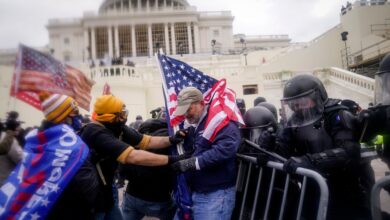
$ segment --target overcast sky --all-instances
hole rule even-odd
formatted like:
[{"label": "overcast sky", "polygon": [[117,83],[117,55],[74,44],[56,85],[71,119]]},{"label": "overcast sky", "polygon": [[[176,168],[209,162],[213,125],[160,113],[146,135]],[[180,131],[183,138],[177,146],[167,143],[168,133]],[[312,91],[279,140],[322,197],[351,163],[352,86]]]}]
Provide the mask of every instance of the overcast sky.
[{"label": "overcast sky", "polygon": [[[318,36],[330,28],[338,24],[340,19],[339,14],[341,6],[347,2],[347,0],[187,0],[191,5],[196,6],[199,11],[211,11],[230,10],[235,18],[233,23],[234,33],[241,33],[249,35],[288,34],[294,42],[302,42],[309,41]],[[103,0],[0,0],[0,49],[11,48],[16,48],[19,42],[30,46],[37,47],[48,45],[48,34],[45,27],[49,18],[81,18],[84,11],[97,11],[100,5]]]}]

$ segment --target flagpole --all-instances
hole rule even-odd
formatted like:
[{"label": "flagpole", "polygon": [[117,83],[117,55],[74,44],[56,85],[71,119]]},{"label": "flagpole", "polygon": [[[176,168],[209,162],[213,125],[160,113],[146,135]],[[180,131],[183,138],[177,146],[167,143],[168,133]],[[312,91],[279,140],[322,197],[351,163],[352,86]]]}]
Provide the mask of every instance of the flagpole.
[{"label": "flagpole", "polygon": [[[158,53],[155,53],[155,56],[158,68],[160,72],[161,78],[162,76],[162,81],[164,93],[164,95],[165,105],[167,102],[167,91],[168,91],[164,74],[163,73],[162,67],[158,58],[159,53],[160,54],[163,54],[162,48],[160,48]],[[179,155],[183,154],[184,152],[183,148],[181,143],[176,145],[177,147],[177,151]],[[179,126],[177,125],[175,126],[173,126],[173,131],[174,133],[179,130]],[[168,118],[170,118],[169,114],[168,113]],[[166,109],[168,109],[167,107],[166,105]],[[170,123],[170,121],[167,122]]]},{"label": "flagpole", "polygon": [[[15,65],[16,65],[14,74],[15,76],[14,93],[13,110],[17,109],[16,108],[17,94],[19,88],[20,77],[22,62],[23,53],[23,49],[21,44],[19,44],[19,49],[17,55],[17,59],[15,63]],[[9,109],[9,106],[8,107]]]}]

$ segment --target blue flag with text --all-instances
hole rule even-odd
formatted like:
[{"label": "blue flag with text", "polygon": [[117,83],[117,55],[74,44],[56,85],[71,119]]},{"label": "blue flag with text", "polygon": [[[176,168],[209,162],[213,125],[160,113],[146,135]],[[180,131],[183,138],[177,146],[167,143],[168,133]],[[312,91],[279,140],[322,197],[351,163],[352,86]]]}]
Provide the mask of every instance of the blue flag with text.
[{"label": "blue flag with text", "polygon": [[50,128],[41,132],[37,130],[30,132],[26,138],[26,144],[24,150],[24,157],[21,163],[19,163],[0,189],[0,219],[12,220],[15,219],[34,219],[32,220],[44,219],[50,209],[69,182],[88,156],[89,150],[87,146],[68,125],[61,124]]}]

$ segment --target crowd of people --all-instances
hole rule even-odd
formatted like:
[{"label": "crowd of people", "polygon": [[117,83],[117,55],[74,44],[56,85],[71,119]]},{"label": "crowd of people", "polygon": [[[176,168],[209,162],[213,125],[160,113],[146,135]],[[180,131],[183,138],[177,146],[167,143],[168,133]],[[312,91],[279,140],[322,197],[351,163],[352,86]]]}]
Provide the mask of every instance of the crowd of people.
[{"label": "crowd of people", "polygon": [[[389,148],[390,114],[388,110],[390,92],[390,53],[382,61],[377,76],[377,86],[374,106],[364,109],[351,100],[330,99],[322,82],[315,76],[306,74],[294,76],[284,86],[279,117],[276,108],[263,97],[255,98],[253,107],[247,110],[243,99],[237,99],[236,103],[244,119],[246,127],[230,120],[211,138],[205,138],[207,119],[209,107],[199,89],[192,87],[183,88],[177,96],[177,107],[172,115],[185,118],[185,127],[169,135],[166,109],[162,107],[150,111],[153,117],[144,121],[139,115],[133,123],[127,123],[128,110],[121,98],[111,95],[104,95],[96,99],[91,118],[80,116],[77,102],[71,97],[55,94],[39,94],[45,118],[40,127],[22,130],[17,111],[9,112],[6,120],[1,125],[0,154],[0,185],[4,184],[8,176],[23,158],[23,147],[28,146],[30,150],[41,147],[36,141],[46,134],[46,146],[56,141],[63,142],[62,138],[50,134],[58,129],[66,130],[68,136],[77,137],[72,145],[81,156],[63,190],[49,208],[46,219],[141,219],[145,216],[152,216],[161,219],[193,219],[197,220],[230,219],[236,206],[237,152],[256,154],[258,166],[263,166],[276,158],[243,144],[242,139],[248,139],[264,149],[288,159],[283,166],[284,172],[292,174],[300,167],[316,170],[327,180],[330,194],[327,219],[370,219],[369,195],[375,180],[370,162],[373,157],[364,159],[361,153],[363,145],[374,146],[373,150],[389,165]],[[172,195],[175,184],[175,177],[183,173],[191,193],[191,204],[189,216],[181,211]],[[314,219],[317,191],[308,188],[303,213],[303,219]],[[127,181],[122,204],[118,204],[118,187],[123,187]],[[171,146],[183,144],[184,152],[179,156]],[[84,143],[89,151],[78,151]],[[374,140],[380,134],[383,141],[379,143]],[[314,182],[308,181],[309,187]]]}]

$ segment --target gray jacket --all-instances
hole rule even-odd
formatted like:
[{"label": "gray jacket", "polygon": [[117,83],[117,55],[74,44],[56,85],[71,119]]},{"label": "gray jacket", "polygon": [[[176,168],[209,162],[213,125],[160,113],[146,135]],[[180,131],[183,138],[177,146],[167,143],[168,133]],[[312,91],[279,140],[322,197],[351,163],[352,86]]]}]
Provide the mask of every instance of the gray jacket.
[{"label": "gray jacket", "polygon": [[[15,138],[13,138],[13,140],[9,149],[8,153],[0,155],[0,186],[2,186],[4,182],[12,171],[13,171],[17,164],[23,157],[23,150],[20,146]],[[3,131],[0,137],[0,142],[2,142],[6,135]]]}]

